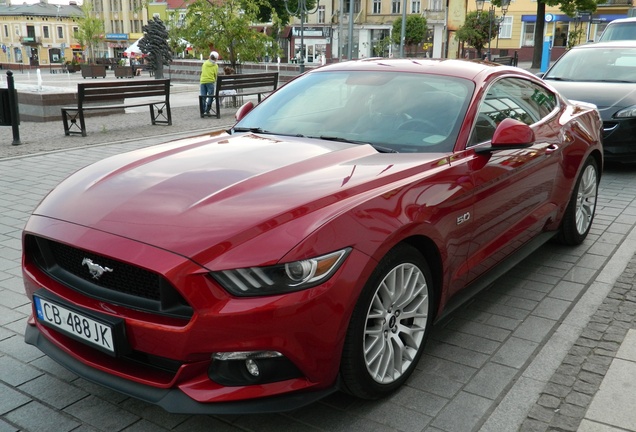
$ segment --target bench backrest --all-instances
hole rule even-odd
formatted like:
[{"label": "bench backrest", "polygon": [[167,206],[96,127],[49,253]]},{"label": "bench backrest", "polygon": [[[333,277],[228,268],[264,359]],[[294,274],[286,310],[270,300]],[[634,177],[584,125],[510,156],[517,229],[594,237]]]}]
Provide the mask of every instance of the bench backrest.
[{"label": "bench backrest", "polygon": [[78,107],[82,108],[82,104],[89,103],[111,101],[120,101],[127,98],[152,97],[163,97],[167,101],[169,100],[170,88],[170,79],[158,79],[156,80],[144,80],[124,81],[104,82],[78,83]]},{"label": "bench backrest", "polygon": [[268,91],[276,90],[278,83],[278,72],[274,72],[270,73],[243,74],[231,75],[219,75],[217,78],[216,88],[217,96],[220,91],[229,90],[236,90],[254,88],[268,88]]}]

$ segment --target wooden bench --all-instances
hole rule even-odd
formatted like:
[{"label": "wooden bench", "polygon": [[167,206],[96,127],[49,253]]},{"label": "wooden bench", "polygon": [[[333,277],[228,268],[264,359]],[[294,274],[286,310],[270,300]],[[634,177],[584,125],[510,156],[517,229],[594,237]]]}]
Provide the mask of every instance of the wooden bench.
[{"label": "wooden bench", "polygon": [[492,58],[492,62],[493,62],[506,65],[514,66],[513,62],[514,58],[511,56],[500,56],[498,57]]},{"label": "wooden bench", "polygon": [[[86,132],[84,112],[91,110],[109,110],[143,106],[149,106],[151,121],[153,125],[158,124],[172,125],[169,96],[170,92],[170,79],[146,80],[102,82],[78,83],[78,90],[77,97],[78,103],[77,107],[61,107],[65,135],[80,134],[85,137]],[[130,99],[145,98],[149,97],[155,98],[151,100],[137,101]]]},{"label": "wooden bench", "polygon": [[[277,89],[279,76],[278,72],[273,72],[269,73],[242,74],[230,75],[219,75],[216,82],[214,99],[216,108],[216,118],[220,118],[220,102],[223,97],[237,97],[251,95],[257,95],[259,104],[261,101],[262,95],[270,93]],[[205,99],[210,96],[199,96],[199,105],[201,118],[205,116],[204,109]]]}]

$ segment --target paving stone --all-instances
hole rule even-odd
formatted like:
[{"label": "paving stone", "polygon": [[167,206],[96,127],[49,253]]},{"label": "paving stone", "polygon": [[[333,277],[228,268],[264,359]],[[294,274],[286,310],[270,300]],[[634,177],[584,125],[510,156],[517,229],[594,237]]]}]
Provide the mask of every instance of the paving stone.
[{"label": "paving stone", "polygon": [[522,367],[531,357],[539,345],[538,343],[514,337],[510,337],[494,355],[492,359],[493,362],[505,365],[518,369]]},{"label": "paving stone", "polygon": [[0,382],[0,416],[30,402],[30,398],[15,390],[11,387],[4,384]]},{"label": "paving stone", "polygon": [[495,399],[501,394],[504,389],[510,385],[518,372],[517,369],[494,363],[488,363],[477,373],[474,379],[464,387],[464,391],[491,399]]},{"label": "paving stone", "polygon": [[551,409],[553,410],[557,408],[558,408],[561,403],[561,399],[551,395],[546,394],[542,394],[539,399],[538,398],[537,404],[545,408]]},{"label": "paving stone", "polygon": [[554,409],[538,405],[535,405],[528,414],[528,418],[534,419],[543,422],[549,423],[555,415],[555,411]]},{"label": "paving stone", "polygon": [[518,338],[532,341],[538,343],[545,339],[548,334],[555,328],[556,321],[540,317],[541,316],[529,316],[524,321],[513,333],[513,336]]},{"label": "paving stone", "polygon": [[85,391],[57,379],[48,375],[42,375],[17,387],[22,391],[33,396],[33,398],[41,401],[58,409],[62,409],[80,400],[88,395]]},{"label": "paving stone", "polygon": [[80,422],[65,414],[55,410],[51,409],[44,405],[33,401],[6,414],[5,417],[8,421],[17,425],[22,429],[26,431],[41,432],[64,432],[73,430],[80,426]]},{"label": "paving stone", "polygon": [[139,417],[95,396],[89,396],[65,408],[64,412],[73,416],[79,419],[83,422],[99,429],[107,431],[124,429],[139,420]]},{"label": "paving stone", "polygon": [[486,411],[490,408],[492,401],[482,397],[462,392],[447,405],[431,424],[433,426],[451,432],[462,432],[472,430],[478,423]]},{"label": "paving stone", "polygon": [[592,396],[577,392],[574,391],[566,396],[565,402],[571,404],[586,408],[588,407],[592,399]]},{"label": "paving stone", "polygon": [[3,381],[8,384],[14,386],[18,386],[43,374],[42,372],[36,369],[31,366],[14,359],[8,356],[0,357],[0,381]]}]

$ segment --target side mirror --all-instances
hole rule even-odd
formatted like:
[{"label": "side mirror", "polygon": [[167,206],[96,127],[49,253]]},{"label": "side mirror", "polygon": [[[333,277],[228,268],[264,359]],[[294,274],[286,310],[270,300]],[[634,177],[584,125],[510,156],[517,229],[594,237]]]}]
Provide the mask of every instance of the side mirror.
[{"label": "side mirror", "polygon": [[534,131],[525,123],[510,118],[506,118],[499,123],[493,135],[490,146],[482,146],[475,149],[476,153],[490,153],[499,150],[512,150],[530,147],[535,141]]},{"label": "side mirror", "polygon": [[250,101],[240,107],[235,114],[235,118],[238,122],[239,121],[245,117],[254,107],[254,104]]}]

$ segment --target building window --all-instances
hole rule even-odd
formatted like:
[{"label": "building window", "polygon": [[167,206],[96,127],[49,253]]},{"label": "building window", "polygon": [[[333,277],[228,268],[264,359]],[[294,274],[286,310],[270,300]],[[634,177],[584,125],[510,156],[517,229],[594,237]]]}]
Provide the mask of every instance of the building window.
[{"label": "building window", "polygon": [[[359,13],[360,11],[360,0],[355,0],[353,1],[354,5],[354,9],[353,13]],[[349,11],[350,7],[350,2],[347,0],[344,3],[344,13],[347,14],[351,11]]]},{"label": "building window", "polygon": [[381,0],[373,0],[373,14],[380,14],[381,12]]},{"label": "building window", "polygon": [[411,5],[411,13],[418,14],[420,13],[421,9],[421,4],[420,0],[412,0]]},{"label": "building window", "polygon": [[73,36],[76,40],[78,36],[79,28],[75,26],[73,27],[72,28]]},{"label": "building window", "polygon": [[524,24],[522,46],[530,47],[534,46],[534,42],[535,24],[534,22],[524,22]]},{"label": "building window", "polygon": [[430,0],[429,3],[429,8],[433,11],[442,11],[442,0]]},{"label": "building window", "polygon": [[399,14],[401,9],[401,1],[399,0],[392,0],[392,14]]},{"label": "building window", "polygon": [[43,26],[43,38],[48,39],[50,38],[49,26]]},{"label": "building window", "polygon": [[4,35],[7,39],[9,36],[9,30],[8,25],[5,24],[4,27]]},{"label": "building window", "polygon": [[63,39],[64,37],[63,27],[62,26],[58,26],[57,28],[57,32],[58,38]]},{"label": "building window", "polygon": [[500,25],[498,38],[501,39],[510,39],[512,36],[513,17],[511,16],[504,16],[504,18]]},{"label": "building window", "polygon": [[326,6],[319,6],[318,13],[318,23],[325,23],[326,16],[325,7]]}]

